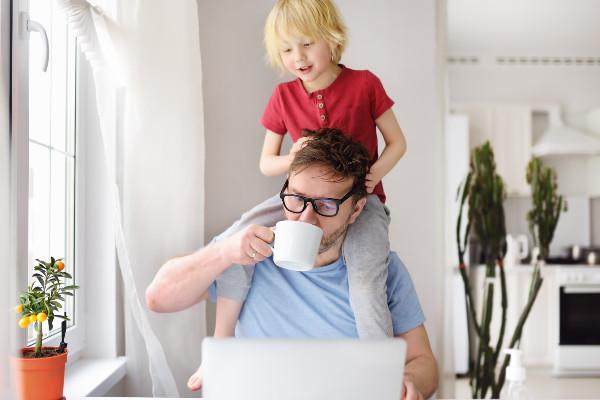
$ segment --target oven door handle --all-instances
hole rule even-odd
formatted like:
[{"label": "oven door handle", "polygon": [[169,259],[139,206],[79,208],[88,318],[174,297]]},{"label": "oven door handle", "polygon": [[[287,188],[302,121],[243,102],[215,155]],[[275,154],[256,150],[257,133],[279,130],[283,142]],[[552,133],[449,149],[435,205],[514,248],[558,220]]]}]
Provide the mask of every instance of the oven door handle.
[{"label": "oven door handle", "polygon": [[600,294],[600,285],[576,285],[578,286],[572,285],[574,286],[564,286],[564,293],[569,294],[573,293],[574,294]]}]

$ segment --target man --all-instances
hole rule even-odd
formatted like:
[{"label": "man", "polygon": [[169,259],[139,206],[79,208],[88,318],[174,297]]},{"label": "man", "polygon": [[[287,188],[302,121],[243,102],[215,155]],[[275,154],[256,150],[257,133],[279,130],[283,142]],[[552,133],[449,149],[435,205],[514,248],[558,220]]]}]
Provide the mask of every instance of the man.
[{"label": "man", "polygon": [[[238,321],[236,336],[294,337],[328,338],[333,337],[357,337],[356,326],[348,298],[347,272],[341,252],[346,231],[359,215],[366,203],[365,179],[370,163],[370,157],[362,145],[351,140],[335,129],[319,129],[297,154],[291,165],[288,178],[282,190],[282,201],[287,219],[313,224],[324,230],[315,269],[307,272],[297,272],[279,268],[273,263],[270,244],[274,239],[273,231],[268,227],[251,225],[231,236],[214,242],[193,254],[170,260],[160,269],[146,292],[147,306],[155,312],[172,312],[182,310],[210,297],[214,300],[217,277],[232,265],[256,264],[253,281]],[[389,309],[392,315],[394,335],[407,341],[404,395],[407,399],[420,399],[431,396],[437,386],[437,368],[423,323],[424,318],[408,272],[395,253],[390,252],[387,285]]]}]

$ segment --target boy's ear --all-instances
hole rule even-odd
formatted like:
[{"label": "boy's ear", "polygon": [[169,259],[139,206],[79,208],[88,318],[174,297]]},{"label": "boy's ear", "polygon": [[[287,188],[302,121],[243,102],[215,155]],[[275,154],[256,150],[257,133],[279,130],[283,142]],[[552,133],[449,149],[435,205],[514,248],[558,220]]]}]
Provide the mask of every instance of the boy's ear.
[{"label": "boy's ear", "polygon": [[331,62],[334,62],[336,52],[339,51],[339,45],[337,44],[336,44],[328,46],[330,47],[331,58]]},{"label": "boy's ear", "polygon": [[366,203],[367,199],[367,197],[366,196],[361,198],[354,204],[352,213],[350,217],[349,222],[351,224],[356,220],[362,211]]}]

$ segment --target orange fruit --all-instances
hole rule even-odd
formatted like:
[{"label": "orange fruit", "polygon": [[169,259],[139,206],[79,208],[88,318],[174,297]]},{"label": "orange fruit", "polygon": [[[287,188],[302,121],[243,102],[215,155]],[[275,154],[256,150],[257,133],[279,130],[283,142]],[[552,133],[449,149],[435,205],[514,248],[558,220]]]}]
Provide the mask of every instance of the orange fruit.
[{"label": "orange fruit", "polygon": [[33,314],[29,316],[29,321],[32,323],[37,321],[37,315],[35,314]]},{"label": "orange fruit", "polygon": [[28,317],[24,317],[20,319],[18,323],[21,328],[25,328],[29,325],[29,321],[30,322]]},{"label": "orange fruit", "polygon": [[60,261],[56,261],[54,265],[58,270],[58,271],[62,271],[64,268],[64,262],[63,262],[59,260]]},{"label": "orange fruit", "polygon": [[46,313],[42,312],[37,315],[37,320],[38,322],[42,322],[46,320],[47,318],[47,317]]},{"label": "orange fruit", "polygon": [[22,304],[18,304],[15,308],[15,312],[17,313],[21,313],[23,311],[23,307]]}]

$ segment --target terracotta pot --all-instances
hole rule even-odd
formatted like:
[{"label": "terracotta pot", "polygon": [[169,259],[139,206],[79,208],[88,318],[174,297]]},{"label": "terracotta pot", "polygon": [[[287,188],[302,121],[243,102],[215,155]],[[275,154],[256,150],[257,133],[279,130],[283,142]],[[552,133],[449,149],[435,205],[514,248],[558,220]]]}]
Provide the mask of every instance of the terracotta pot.
[{"label": "terracotta pot", "polygon": [[[18,400],[59,400],[63,398],[64,375],[67,358],[67,351],[64,353],[53,356],[41,358],[31,358],[13,357],[12,362],[15,379],[15,387]],[[34,352],[35,348],[23,348],[21,353]],[[57,349],[54,347],[43,347],[43,349]]]}]

